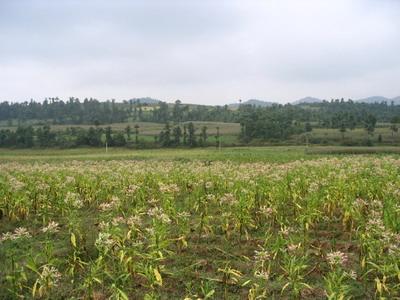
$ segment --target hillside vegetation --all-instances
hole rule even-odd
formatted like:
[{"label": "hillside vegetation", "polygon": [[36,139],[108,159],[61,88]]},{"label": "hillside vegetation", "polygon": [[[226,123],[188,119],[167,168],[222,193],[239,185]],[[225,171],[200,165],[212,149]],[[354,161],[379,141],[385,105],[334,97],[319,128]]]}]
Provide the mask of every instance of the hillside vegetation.
[{"label": "hillside vegetation", "polygon": [[177,100],[174,104],[154,101],[142,103],[138,100],[120,103],[114,101],[102,102],[92,99],[81,102],[77,99],[72,98],[67,103],[54,98],[41,103],[34,102],[10,104],[6,102],[0,104],[0,147],[30,148],[35,147],[53,147],[70,148],[82,146],[103,147],[127,146],[133,148],[186,147],[226,146],[243,145],[269,145],[284,144],[299,145],[310,144],[368,146],[375,144],[394,145],[399,144],[398,125],[400,118],[400,106],[386,103],[362,103],[340,100],[332,100],[331,102],[301,103],[297,105],[282,105],[272,104],[265,107],[243,104],[236,109],[231,109],[227,106],[186,105]]}]

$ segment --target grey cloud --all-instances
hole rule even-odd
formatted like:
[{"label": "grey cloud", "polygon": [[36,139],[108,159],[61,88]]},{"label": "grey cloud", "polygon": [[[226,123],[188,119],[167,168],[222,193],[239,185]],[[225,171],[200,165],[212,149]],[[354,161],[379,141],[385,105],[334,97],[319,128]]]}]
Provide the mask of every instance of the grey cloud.
[{"label": "grey cloud", "polygon": [[400,5],[399,1],[347,0],[328,1],[312,0],[252,0],[248,1],[230,0],[213,1],[209,0],[79,1],[19,0],[21,1],[0,1],[0,70],[0,100],[21,100],[56,95],[62,97],[74,96],[123,99],[138,96],[154,96],[168,100],[179,98],[190,102],[223,103],[239,98],[258,98],[284,101],[308,95],[327,98],[337,95],[341,97],[364,97],[368,93],[398,96],[400,89],[393,84],[393,77],[400,78]]}]

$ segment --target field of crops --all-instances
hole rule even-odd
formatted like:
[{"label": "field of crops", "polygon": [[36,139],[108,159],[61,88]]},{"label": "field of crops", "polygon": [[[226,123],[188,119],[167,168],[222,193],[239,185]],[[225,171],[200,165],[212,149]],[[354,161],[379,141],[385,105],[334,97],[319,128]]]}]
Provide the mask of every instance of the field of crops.
[{"label": "field of crops", "polygon": [[49,299],[336,299],[400,299],[400,160],[387,157],[352,156],[339,158],[330,157],[281,163],[254,162],[250,163],[237,163],[226,161],[179,161],[133,160],[102,161],[4,162],[0,164],[0,299],[32,298]]}]

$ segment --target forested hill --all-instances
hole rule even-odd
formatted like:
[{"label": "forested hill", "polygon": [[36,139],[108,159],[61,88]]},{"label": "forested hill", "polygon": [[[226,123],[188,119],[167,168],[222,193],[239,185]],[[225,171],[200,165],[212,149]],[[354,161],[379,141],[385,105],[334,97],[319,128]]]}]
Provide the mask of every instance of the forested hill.
[{"label": "forested hill", "polygon": [[34,101],[19,103],[0,102],[0,120],[5,125],[15,122],[22,123],[33,120],[36,124],[56,124],[75,125],[83,124],[94,125],[118,123],[130,121],[153,122],[161,123],[172,122],[197,121],[240,122],[249,118],[269,118],[305,122],[316,122],[324,127],[338,127],[342,123],[361,123],[364,118],[371,113],[379,122],[389,122],[400,115],[400,106],[385,102],[379,103],[362,103],[340,100],[325,101],[321,103],[302,103],[295,105],[288,104],[284,105],[275,104],[265,107],[260,107],[253,105],[240,105],[238,109],[231,109],[227,106],[212,106],[185,104],[178,100],[172,104],[148,98],[137,99],[121,102],[110,101],[102,102],[95,99],[86,99],[82,101],[76,98],[71,98],[67,101],[63,101],[56,98],[51,98],[41,102]]}]

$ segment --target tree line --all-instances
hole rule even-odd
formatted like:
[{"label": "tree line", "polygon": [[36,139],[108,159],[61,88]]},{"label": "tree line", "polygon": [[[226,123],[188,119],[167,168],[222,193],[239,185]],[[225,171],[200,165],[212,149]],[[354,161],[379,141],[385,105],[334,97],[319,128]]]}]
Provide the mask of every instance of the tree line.
[{"label": "tree line", "polygon": [[362,123],[366,115],[373,114],[378,122],[389,122],[395,117],[400,116],[400,106],[385,102],[372,104],[355,102],[351,100],[337,99],[320,103],[294,105],[290,104],[281,105],[277,104],[264,108],[241,104],[238,109],[231,108],[227,105],[221,106],[189,105],[184,104],[179,100],[169,104],[161,101],[153,104],[143,103],[139,100],[127,100],[119,103],[114,100],[102,102],[92,98],[82,100],[71,97],[67,102],[56,98],[49,98],[40,103],[33,100],[20,103],[14,103],[4,102],[0,103],[0,120],[7,122],[11,125],[33,122],[37,125],[43,124],[82,125],[102,125],[126,122],[140,122],[175,123],[195,121],[234,122],[241,122],[253,109],[260,115],[269,115],[280,118],[277,114],[285,115],[290,114],[289,118],[301,122],[315,122],[319,127],[330,128],[340,128],[344,122],[347,127],[358,126]]},{"label": "tree line", "polygon": [[159,134],[153,137],[153,141],[146,141],[140,134],[140,126],[136,124],[133,128],[129,125],[125,127],[124,131],[116,132],[109,126],[104,128],[96,126],[87,129],[80,127],[69,127],[63,130],[52,131],[50,125],[45,125],[36,129],[32,126],[18,126],[16,130],[4,129],[0,130],[0,147],[12,147],[21,148],[44,147],[42,148],[53,147],[70,148],[83,146],[100,147],[121,147],[128,146],[140,148],[145,147],[200,147],[214,145],[218,146],[220,142],[219,128],[217,126],[217,133],[214,137],[215,141],[209,141],[208,129],[206,126],[202,126],[199,133],[193,123],[190,122],[182,126],[178,125],[172,126],[167,122]]},{"label": "tree line", "polygon": [[[93,146],[98,147],[106,145],[111,146],[160,147],[175,147],[179,146],[196,147],[217,143],[209,140],[206,126],[197,130],[192,121],[240,122],[240,143],[245,144],[255,141],[279,142],[286,141],[293,135],[306,134],[316,128],[330,128],[337,129],[344,139],[345,133],[362,127],[371,137],[378,122],[388,122],[393,135],[398,129],[397,125],[400,121],[400,106],[385,102],[372,104],[360,103],[342,99],[337,99],[320,103],[292,105],[273,105],[269,107],[259,107],[241,104],[237,109],[231,109],[227,106],[186,105],[177,100],[173,105],[162,102],[155,104],[147,104],[134,100],[118,103],[114,101],[100,102],[95,99],[86,99],[82,102],[76,98],[71,98],[66,103],[54,97],[41,103],[33,101],[22,103],[0,103],[0,120],[3,125],[13,125],[16,119],[18,125],[16,130],[6,129],[0,130],[0,147],[50,147],[54,146],[63,147]],[[132,122],[140,121],[144,122],[148,121],[166,124],[162,131],[152,139],[139,139],[139,124],[133,127],[127,126],[124,132],[113,132],[111,127],[105,125],[127,121]],[[51,124],[68,124],[73,125],[88,124],[93,126],[87,129],[80,127],[70,127],[63,130],[53,131],[49,129]],[[35,128],[27,124],[35,124]]]},{"label": "tree line", "polygon": [[159,123],[174,122],[202,121],[233,122],[237,119],[237,113],[229,110],[227,105],[223,106],[187,105],[178,100],[173,104],[169,104],[161,101],[156,104],[151,104],[143,103],[139,100],[131,100],[120,103],[113,100],[102,102],[92,98],[81,101],[77,98],[71,98],[67,101],[63,101],[57,98],[49,98],[40,103],[33,100],[21,103],[14,103],[4,102],[0,103],[0,120],[6,120],[11,126],[16,119],[18,123],[23,123],[33,119],[36,122],[49,123],[55,125],[100,125],[125,122],[129,121],[144,122],[155,122]]},{"label": "tree line", "polygon": [[[250,140],[254,138],[260,138],[266,140],[274,139],[283,140],[294,134],[298,134],[311,131],[313,127],[311,124],[311,118],[307,118],[303,116],[299,116],[291,107],[276,107],[269,109],[250,107],[241,107],[240,121],[241,127],[241,137],[245,140]],[[377,119],[374,114],[369,113],[359,117],[356,117],[350,113],[346,112],[344,113],[338,113],[333,116],[329,125],[317,123],[314,127],[323,128],[337,128],[342,132],[348,129],[353,130],[357,127],[363,127],[371,134],[375,129]],[[399,121],[399,117],[393,117],[391,120],[393,128]]]},{"label": "tree line", "polygon": [[356,128],[364,128],[370,137],[374,132],[378,121],[390,123],[390,129],[393,134],[398,131],[397,123],[400,123],[400,107],[392,104],[388,106],[386,103],[376,104],[355,103],[351,101],[336,100],[334,101],[314,104],[292,105],[276,105],[265,108],[248,105],[243,105],[239,107],[239,120],[241,127],[240,137],[242,141],[247,142],[256,139],[274,141],[285,141],[292,135],[310,132],[314,128],[325,128],[336,129],[340,131],[344,140],[344,133],[348,130],[352,131]]}]

